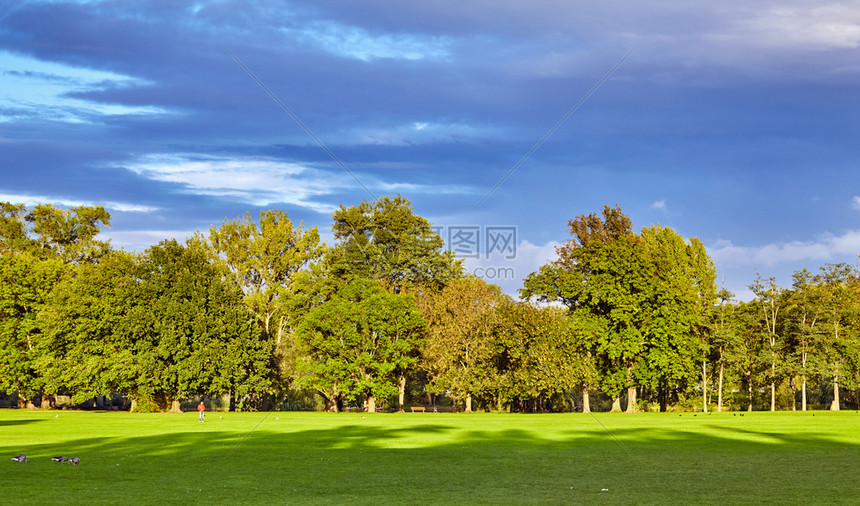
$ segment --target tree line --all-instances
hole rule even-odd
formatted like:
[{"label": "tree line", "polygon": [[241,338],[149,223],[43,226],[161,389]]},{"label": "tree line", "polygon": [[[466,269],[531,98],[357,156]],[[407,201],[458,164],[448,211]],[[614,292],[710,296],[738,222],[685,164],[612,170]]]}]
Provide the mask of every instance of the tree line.
[{"label": "tree line", "polygon": [[0,203],[0,391],[16,399],[19,406],[54,407],[64,395],[73,405],[106,395],[122,396],[134,411],[177,410],[182,400],[204,396],[224,398],[230,409],[362,409],[370,412],[443,399],[461,410],[564,411],[702,409],[800,409],[857,405],[860,383],[860,285],[856,270],[846,264],[824,266],[819,273],[798,272],[790,289],[759,277],[750,285],[756,300],[738,303],[728,291],[717,289],[713,264],[698,238],[687,239],[668,228],[653,225],[634,233],[631,220],[616,206],[569,221],[570,238],[557,249],[558,258],[525,277],[518,301],[477,277],[469,276],[426,219],[414,213],[411,202],[396,195],[332,212],[333,245],[322,243],[317,228],[292,223],[287,214],[275,209],[226,221],[181,243],[168,239],[137,253],[114,249],[98,238],[111,216],[100,206],[57,207]]}]

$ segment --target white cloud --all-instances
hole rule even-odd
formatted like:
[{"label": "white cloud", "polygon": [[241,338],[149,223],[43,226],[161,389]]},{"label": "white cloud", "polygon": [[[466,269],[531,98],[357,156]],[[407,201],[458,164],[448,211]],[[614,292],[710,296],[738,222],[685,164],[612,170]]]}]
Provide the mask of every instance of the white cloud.
[{"label": "white cloud", "polygon": [[776,243],[753,247],[737,246],[727,241],[719,242],[707,249],[714,262],[718,265],[742,265],[749,266],[753,265],[770,266],[782,263],[805,261],[827,261],[840,256],[860,254],[860,230],[852,230],[838,236],[830,234],[822,236],[818,241],[795,241],[784,243]]},{"label": "white cloud", "polygon": [[110,231],[104,231],[97,237],[101,240],[111,240],[111,245],[115,248],[121,248],[130,251],[141,251],[166,239],[175,239],[181,243],[193,236],[196,231],[178,230],[146,230]]},{"label": "white cloud", "polygon": [[21,203],[29,206],[33,206],[39,204],[50,203],[64,207],[81,206],[95,206],[100,205],[104,207],[109,211],[126,212],[134,212],[147,213],[159,210],[158,207],[149,206],[138,204],[110,201],[102,202],[78,200],[55,196],[18,194],[6,194],[0,193],[0,201],[6,201],[14,204]]},{"label": "white cloud", "polygon": [[811,2],[803,2],[799,5],[782,5],[766,8],[737,23],[738,33],[751,42],[756,41],[762,45],[776,47],[802,47],[815,50],[854,48],[860,47],[860,9],[856,4]]},{"label": "white cloud", "polygon": [[[328,172],[311,167],[290,163],[260,159],[218,159],[189,154],[171,156],[149,156],[129,168],[150,179],[183,185],[188,193],[224,197],[259,206],[286,203],[308,208],[320,213],[329,214],[335,210],[336,206],[318,201],[317,198],[343,191],[361,191],[353,177],[344,171]],[[427,185],[405,182],[388,182],[371,175],[359,174],[352,171],[365,187],[379,193],[402,192],[432,194],[461,194],[474,192],[467,187],[462,185]]]},{"label": "white cloud", "polygon": [[656,201],[650,206],[651,208],[652,209],[665,211],[667,208],[665,199],[657,201]]},{"label": "white cloud", "polygon": [[333,54],[365,61],[381,58],[403,59],[407,60],[438,59],[447,57],[449,41],[444,37],[403,33],[387,34],[373,34],[359,27],[348,26],[326,21],[319,21],[306,26],[302,30],[286,29],[285,32],[294,34],[302,41],[316,45]]},{"label": "white cloud", "polygon": [[137,164],[130,167],[133,171],[157,181],[169,182],[183,185],[189,193],[225,197],[260,206],[265,206],[277,203],[289,203],[309,208],[320,213],[331,213],[336,207],[314,201],[314,197],[330,194],[340,189],[354,187],[354,180],[339,174],[332,175],[315,169],[295,164],[255,159],[238,160],[232,159],[199,159],[191,155],[179,156],[170,157],[147,157]]},{"label": "white cloud", "polygon": [[852,208],[856,210],[860,210],[860,196],[854,196],[852,200]]},{"label": "white cloud", "polygon": [[75,67],[58,63],[48,62],[0,51],[0,75],[3,79],[3,86],[0,90],[0,108],[6,108],[8,113],[0,117],[0,122],[14,121],[23,118],[36,118],[73,123],[83,123],[102,116],[165,114],[168,110],[156,107],[101,103],[70,97],[69,93],[104,89],[108,87],[126,87],[147,84],[142,80],[114,73]]},{"label": "white cloud", "polygon": [[560,244],[554,240],[542,245],[535,245],[526,240],[521,240],[516,247],[515,255],[494,252],[489,255],[483,254],[478,258],[465,258],[464,267],[467,272],[482,278],[489,283],[495,284],[501,287],[505,293],[515,298],[519,298],[518,290],[523,287],[523,279],[530,274],[537,271],[543,265],[557,258],[555,250]]}]

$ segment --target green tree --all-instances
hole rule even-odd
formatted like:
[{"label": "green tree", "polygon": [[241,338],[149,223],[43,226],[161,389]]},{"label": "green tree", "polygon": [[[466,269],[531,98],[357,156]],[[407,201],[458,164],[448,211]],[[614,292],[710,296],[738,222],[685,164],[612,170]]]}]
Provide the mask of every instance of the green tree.
[{"label": "green tree", "polygon": [[841,406],[840,395],[840,385],[854,387],[851,371],[860,366],[860,338],[856,324],[859,310],[856,281],[856,277],[850,265],[842,263],[838,264],[829,264],[821,268],[821,274],[817,277],[822,290],[821,299],[823,314],[819,345],[824,363],[824,368],[833,386],[833,397],[830,410],[839,410]]},{"label": "green tree", "polygon": [[724,398],[724,386],[726,375],[726,369],[729,362],[728,356],[738,346],[739,332],[735,314],[736,304],[733,300],[734,294],[723,287],[716,295],[717,303],[712,307],[711,320],[712,331],[709,348],[715,356],[715,360],[718,367],[718,377],[716,389],[718,393],[717,412],[722,411]]},{"label": "green tree", "polygon": [[641,274],[644,268],[642,255],[638,245],[639,238],[632,230],[632,221],[617,208],[605,206],[601,217],[594,213],[570,220],[569,227],[572,237],[563,245],[557,248],[558,259],[526,277],[520,296],[527,299],[534,297],[543,301],[561,302],[573,311],[590,338],[591,346],[599,371],[599,386],[613,398],[613,411],[620,411],[620,396],[623,389],[633,386],[635,366],[642,351],[643,340],[641,318],[646,295],[647,279]]},{"label": "green tree", "polygon": [[255,224],[249,213],[243,218],[225,221],[220,227],[211,227],[209,241],[213,250],[237,276],[245,294],[245,302],[257,318],[266,336],[270,339],[274,353],[271,361],[278,366],[271,369],[276,375],[276,384],[281,387],[295,375],[294,366],[296,350],[293,334],[300,318],[296,307],[301,305],[300,287],[302,283],[297,280],[305,270],[322,257],[326,249],[320,238],[316,227],[305,228],[302,222],[296,227],[285,212],[278,210],[267,210],[260,213],[259,222]]},{"label": "green tree", "polygon": [[77,206],[66,212],[49,204],[39,204],[27,213],[25,205],[0,202],[0,307],[0,388],[18,393],[19,404],[25,405],[38,393],[42,398],[41,404],[47,406],[51,403],[50,395],[44,391],[45,383],[36,365],[40,360],[38,345],[41,333],[37,317],[55,284],[72,273],[72,265],[95,262],[109,250],[109,243],[96,239],[102,226],[109,226],[110,216],[101,206]]},{"label": "green tree", "polygon": [[768,382],[771,362],[770,348],[762,337],[764,332],[761,315],[761,305],[756,301],[739,303],[733,312],[734,319],[737,336],[733,346],[727,349],[726,358],[732,372],[740,378],[741,386],[746,386],[747,394],[747,410],[752,412],[754,405],[754,395],[761,385]]},{"label": "green tree", "polygon": [[497,404],[510,403],[512,408],[521,411],[539,411],[567,409],[567,403],[553,405],[553,399],[567,399],[575,387],[588,381],[594,374],[581,333],[569,318],[569,312],[561,308],[553,307],[540,308],[527,303],[506,302],[496,309],[495,327],[496,355],[495,362],[497,382]]},{"label": "green tree", "polygon": [[25,217],[26,206],[23,204],[15,204],[8,202],[0,202],[0,255],[9,255],[26,251],[32,242],[28,235],[27,227]]},{"label": "green tree", "polygon": [[815,278],[808,270],[804,269],[793,273],[793,280],[792,289],[789,295],[787,332],[793,341],[791,348],[795,374],[799,374],[801,383],[801,407],[802,411],[807,411],[807,387],[808,379],[819,373],[820,367],[816,347],[822,319],[822,290]]},{"label": "green tree", "polygon": [[353,278],[378,279],[394,294],[412,288],[437,290],[450,280],[462,276],[462,260],[455,260],[452,251],[442,251],[444,240],[434,232],[429,221],[413,212],[412,204],[406,198],[385,196],[373,202],[364,201],[360,204],[349,208],[342,206],[332,214],[334,236],[340,242],[332,249],[329,261],[330,277],[347,281]]},{"label": "green tree", "polygon": [[411,295],[390,293],[375,281],[353,280],[335,293],[330,299],[315,307],[307,314],[297,329],[297,336],[305,352],[299,369],[305,374],[299,380],[300,384],[316,390],[326,402],[326,411],[338,411],[338,400],[342,396],[349,401],[363,401],[368,412],[375,412],[377,399],[386,398],[397,393],[403,371],[417,364],[418,351],[425,337],[426,325]]},{"label": "green tree", "polygon": [[31,225],[30,233],[35,235],[34,246],[43,258],[52,257],[60,258],[65,264],[95,262],[110,249],[109,243],[96,238],[103,227],[110,228],[110,214],[101,206],[72,206],[68,212],[48,204],[38,204],[24,217]]},{"label": "green tree", "polygon": [[40,356],[39,344],[41,331],[37,318],[55,284],[67,275],[67,269],[59,259],[42,260],[26,252],[17,252],[13,254],[0,254],[0,390],[10,394],[17,394],[19,405],[26,406],[34,396],[43,394],[45,384],[37,366]]},{"label": "green tree", "polygon": [[645,299],[642,303],[644,344],[642,365],[639,369],[639,377],[660,392],[661,410],[665,410],[669,385],[676,385],[676,389],[683,389],[695,379],[697,362],[702,361],[703,410],[707,411],[707,373],[706,362],[708,329],[707,314],[713,305],[715,296],[715,268],[698,238],[692,238],[689,242],[671,229],[658,226],[652,226],[642,230],[640,243],[643,250],[646,280]]},{"label": "green tree", "polygon": [[776,411],[776,384],[782,370],[781,355],[786,343],[784,337],[781,333],[787,294],[786,290],[778,286],[774,278],[764,280],[758,275],[756,279],[749,287],[756,296],[756,300],[760,307],[762,321],[764,325],[764,336],[767,342],[770,354],[770,370],[769,375],[771,396],[770,401],[770,411]]},{"label": "green tree", "polygon": [[431,380],[430,389],[436,393],[451,392],[456,399],[463,399],[465,412],[473,410],[473,398],[477,395],[486,395],[491,389],[491,369],[494,350],[493,337],[494,320],[497,308],[509,301],[498,286],[489,284],[477,277],[470,276],[460,279],[452,280],[444,289],[423,299],[421,308],[428,325],[428,339],[422,351],[423,365],[429,372]]}]

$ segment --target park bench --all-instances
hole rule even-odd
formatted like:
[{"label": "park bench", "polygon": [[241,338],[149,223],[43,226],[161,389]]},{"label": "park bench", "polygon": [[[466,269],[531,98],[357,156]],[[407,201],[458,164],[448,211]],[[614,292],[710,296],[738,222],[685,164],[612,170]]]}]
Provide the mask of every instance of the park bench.
[{"label": "park bench", "polygon": [[456,412],[456,408],[452,406],[432,406],[428,407],[422,406],[413,406],[410,408],[412,412],[447,412],[451,413]]}]

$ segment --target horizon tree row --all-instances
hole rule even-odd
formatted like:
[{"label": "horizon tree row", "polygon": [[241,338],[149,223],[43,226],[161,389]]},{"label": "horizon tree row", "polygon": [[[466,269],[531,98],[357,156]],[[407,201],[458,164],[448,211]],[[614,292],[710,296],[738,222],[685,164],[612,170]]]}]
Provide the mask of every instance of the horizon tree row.
[{"label": "horizon tree row", "polygon": [[832,410],[845,403],[843,389],[856,405],[860,371],[860,290],[856,270],[845,264],[824,266],[819,274],[797,272],[791,290],[759,277],[750,286],[757,299],[737,303],[730,292],[716,289],[714,267],[701,242],[657,225],[633,233],[631,220],[616,207],[569,220],[570,239],[557,249],[558,258],[526,277],[519,302],[502,293],[499,287],[467,275],[427,220],[415,214],[409,201],[397,195],[338,209],[332,214],[335,245],[321,243],[317,228],[294,225],[284,211],[270,210],[221,223],[181,244],[167,239],[138,254],[114,249],[95,237],[111,220],[104,208],[80,206],[65,211],[43,203],[28,211],[24,205],[0,204],[0,390],[18,396],[20,406],[51,407],[62,393],[77,403],[114,392],[130,400],[133,411],[178,410],[181,400],[203,396],[226,398],[230,409],[399,409],[433,395],[445,395],[461,410],[559,411],[603,409],[635,411],[649,409],[764,409],[797,409],[828,402]]}]

